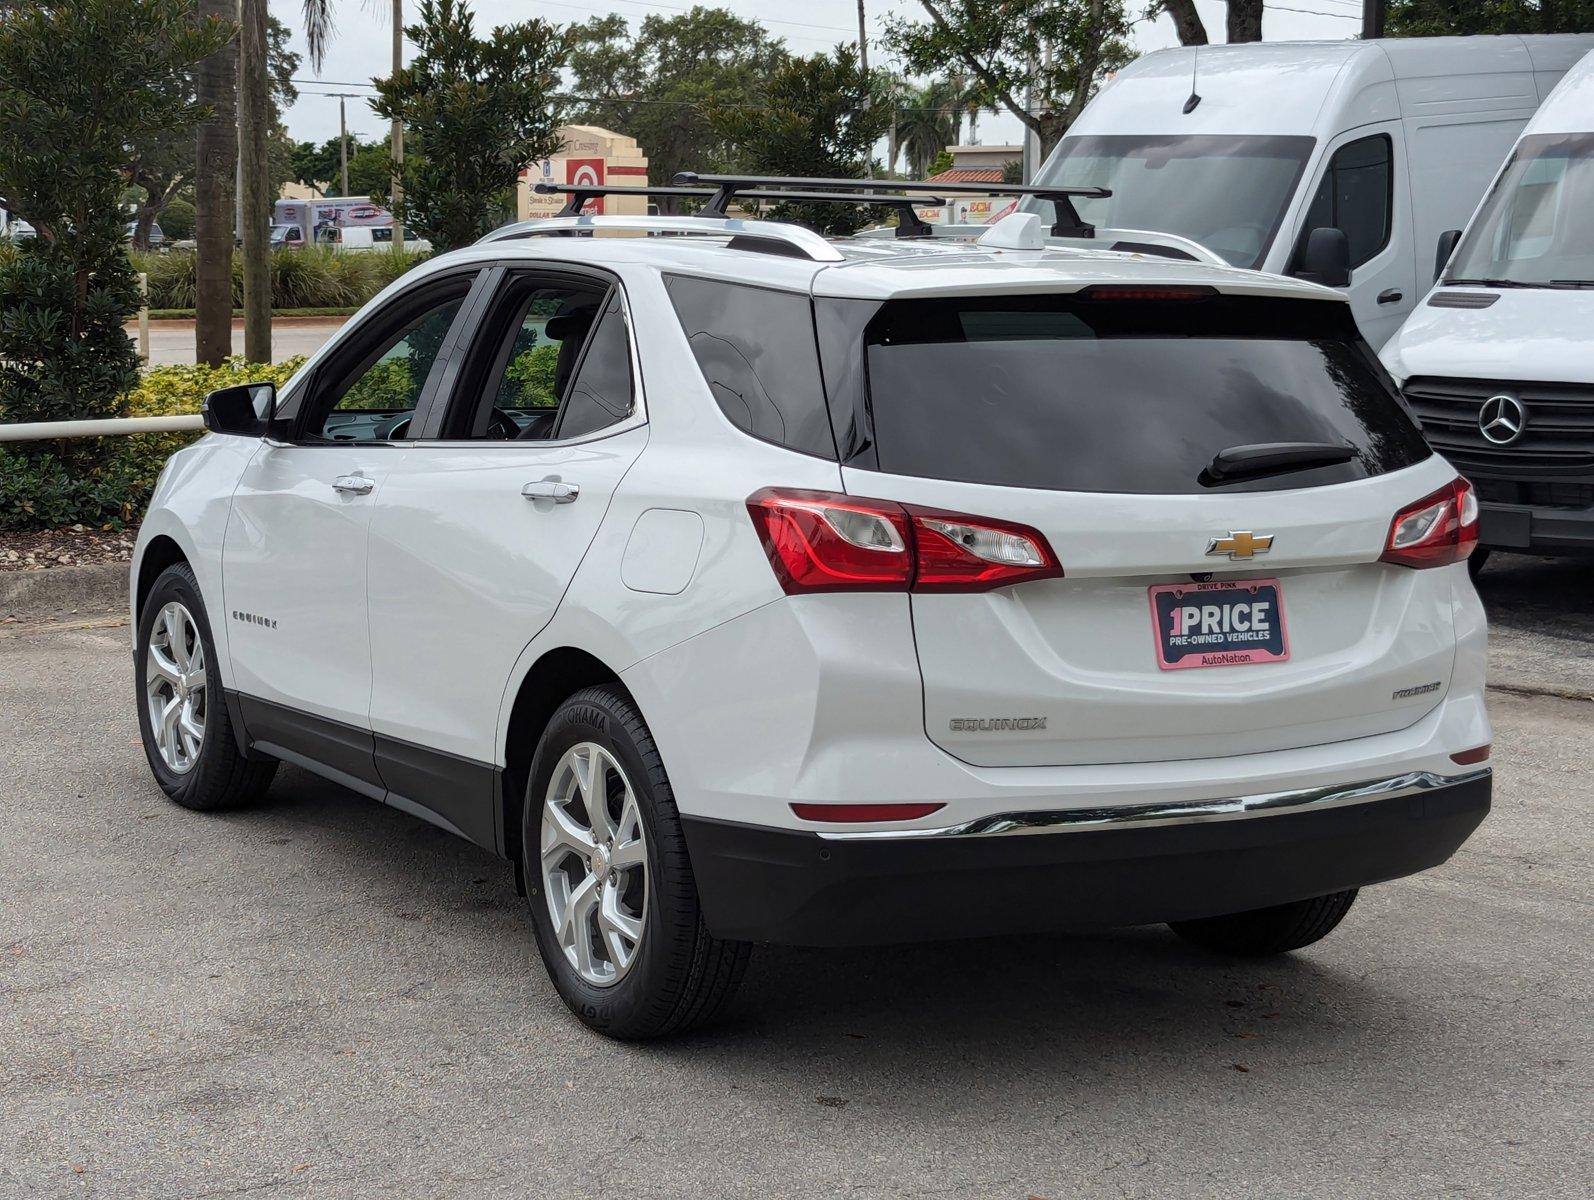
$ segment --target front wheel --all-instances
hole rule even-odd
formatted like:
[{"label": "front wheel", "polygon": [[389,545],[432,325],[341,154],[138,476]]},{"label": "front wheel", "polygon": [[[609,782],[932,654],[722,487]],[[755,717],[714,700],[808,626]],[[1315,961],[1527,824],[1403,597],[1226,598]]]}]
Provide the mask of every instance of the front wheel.
[{"label": "front wheel", "polygon": [[533,760],[523,811],[522,842],[529,905],[539,951],[559,995],[580,1020],[596,1031],[618,1039],[638,1040],[678,1033],[707,1022],[719,1012],[739,984],[750,955],[747,944],[716,940],[705,927],[673,793],[651,734],[631,700],[615,687],[592,687],[571,696],[553,714]]},{"label": "front wheel", "polygon": [[233,806],[257,798],[268,786],[277,767],[276,759],[243,756],[238,747],[215,668],[214,644],[196,578],[187,563],[177,563],[160,574],[145,601],[138,625],[135,665],[136,693],[141,738],[149,765],[160,787],[176,804],[206,812]]},{"label": "front wheel", "polygon": [[1217,952],[1248,957],[1272,956],[1307,946],[1323,938],[1339,924],[1351,907],[1358,893],[1356,888],[1323,896],[1268,908],[1170,924],[1173,931],[1187,940]]}]

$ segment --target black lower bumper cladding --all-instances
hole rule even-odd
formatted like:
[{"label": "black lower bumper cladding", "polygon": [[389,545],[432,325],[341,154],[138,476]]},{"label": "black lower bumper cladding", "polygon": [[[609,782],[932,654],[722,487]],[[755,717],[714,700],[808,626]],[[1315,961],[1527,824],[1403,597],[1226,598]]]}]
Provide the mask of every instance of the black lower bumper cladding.
[{"label": "black lower bumper cladding", "polygon": [[882,944],[1036,931],[1098,928],[1186,920],[1266,907],[1414,874],[1445,862],[1485,818],[1491,803],[1491,776],[1482,772],[1461,781],[1335,807],[1269,812],[1237,819],[1120,827],[1064,828],[957,836],[830,839],[814,833],[687,817],[682,820],[708,927],[720,938],[818,946]]}]

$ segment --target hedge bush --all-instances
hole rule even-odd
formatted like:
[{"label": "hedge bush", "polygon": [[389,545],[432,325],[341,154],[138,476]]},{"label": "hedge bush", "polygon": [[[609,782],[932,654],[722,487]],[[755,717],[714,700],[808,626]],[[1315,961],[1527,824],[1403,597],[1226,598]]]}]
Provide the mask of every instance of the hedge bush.
[{"label": "hedge bush", "polygon": [[[326,248],[280,250],[272,254],[272,303],[274,308],[344,308],[361,306],[385,286],[427,256],[419,252],[339,252]],[[196,296],[195,252],[178,250],[164,253],[128,252],[135,271],[147,273],[151,309],[193,309]],[[235,254],[232,261],[233,307],[242,306],[242,258]]]},{"label": "hedge bush", "polygon": [[[0,448],[0,530],[51,528],[77,523],[116,528],[136,522],[141,517],[159,473],[169,456],[201,435],[181,432],[105,438],[109,451],[98,468],[85,472],[71,470],[58,452],[38,446],[30,457]],[[237,356],[218,369],[204,366],[164,366],[147,371],[126,398],[129,417],[197,413],[209,391],[248,382],[286,383],[304,362],[302,355],[271,365],[251,364]]]}]

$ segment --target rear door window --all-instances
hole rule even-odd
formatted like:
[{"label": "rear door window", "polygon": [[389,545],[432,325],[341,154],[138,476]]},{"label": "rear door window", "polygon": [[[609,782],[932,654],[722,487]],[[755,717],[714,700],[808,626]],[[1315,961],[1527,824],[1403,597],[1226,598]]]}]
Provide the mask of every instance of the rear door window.
[{"label": "rear door window", "polygon": [[[863,424],[866,452],[856,464],[891,473],[997,485],[1070,491],[1176,494],[1297,488],[1359,479],[1414,464],[1431,453],[1341,303],[1213,296],[1196,300],[1094,300],[1068,296],[1002,297],[890,301],[868,314],[852,307],[851,320],[866,320],[861,341],[867,376],[865,393],[851,398],[862,412],[838,415],[837,429]],[[1282,442],[1332,443],[1355,451],[1349,462],[1220,483],[1202,475],[1217,453],[1233,447]]]}]

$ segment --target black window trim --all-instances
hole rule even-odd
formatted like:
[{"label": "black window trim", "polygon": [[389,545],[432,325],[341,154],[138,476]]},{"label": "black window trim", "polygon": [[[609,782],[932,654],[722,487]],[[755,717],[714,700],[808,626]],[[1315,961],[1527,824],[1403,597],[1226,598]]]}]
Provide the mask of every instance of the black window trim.
[{"label": "black window trim", "polygon": [[[578,264],[554,260],[534,261],[518,258],[493,261],[491,277],[473,314],[470,324],[453,349],[460,361],[476,349],[479,339],[486,333],[485,324],[493,303],[507,286],[513,286],[512,276],[538,275],[594,282],[607,290],[605,296],[618,295],[626,321],[632,383],[632,411],[627,417],[592,433],[571,438],[518,441],[478,438],[440,437],[447,419],[463,404],[474,408],[483,397],[468,397],[459,392],[462,371],[456,368],[449,377],[447,392],[439,394],[416,446],[529,449],[578,445],[606,439],[648,424],[648,418],[640,356],[633,312],[622,278],[618,274]],[[584,363],[591,333],[571,378],[573,382]],[[564,400],[561,396],[560,416],[562,420]]]},{"label": "black window trim", "polygon": [[1333,159],[1342,151],[1364,141],[1381,138],[1387,146],[1389,167],[1385,201],[1385,217],[1383,238],[1379,245],[1359,261],[1351,261],[1350,268],[1352,272],[1367,264],[1384,252],[1390,246],[1397,214],[1395,200],[1396,163],[1393,134],[1387,129],[1380,129],[1375,132],[1356,136],[1357,130],[1348,131],[1346,139],[1326,151],[1323,161],[1324,176],[1319,177],[1307,197],[1305,210],[1302,215],[1302,225],[1288,263],[1286,274],[1295,274],[1300,268],[1311,229],[1306,222],[1318,192],[1333,170]]},{"label": "black window trim", "polygon": [[[423,435],[415,435],[417,427],[424,429],[437,395],[446,380],[450,386],[457,369],[454,361],[466,331],[473,329],[488,273],[480,262],[427,275],[398,292],[341,334],[325,355],[310,367],[280,404],[278,412],[292,422],[289,440],[275,444],[305,447],[361,447],[409,445]],[[356,351],[367,356],[386,338],[389,325],[385,319],[395,306],[423,299],[426,293],[446,291],[464,278],[469,278],[469,288],[442,344],[410,419],[410,437],[356,443],[308,436],[307,426],[321,405],[315,401],[323,382],[345,355]]]}]

